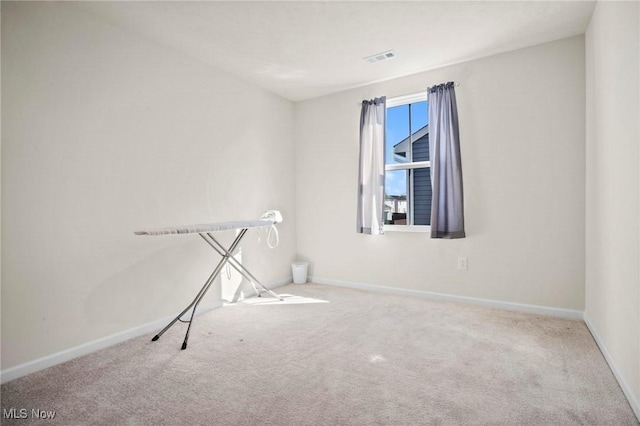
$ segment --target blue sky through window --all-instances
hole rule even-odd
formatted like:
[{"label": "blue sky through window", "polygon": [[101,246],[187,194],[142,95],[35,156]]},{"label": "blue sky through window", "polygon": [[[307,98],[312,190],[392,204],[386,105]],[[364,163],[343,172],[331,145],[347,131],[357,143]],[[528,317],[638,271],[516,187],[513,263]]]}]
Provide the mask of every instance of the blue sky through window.
[{"label": "blue sky through window", "polygon": [[[385,159],[386,164],[394,164],[399,163],[393,153],[393,147],[400,142],[409,136],[409,116],[411,113],[411,132],[414,133],[423,127],[428,123],[427,102],[423,101],[408,105],[401,105],[387,109],[386,134]],[[385,190],[387,195],[406,195],[407,190],[406,171],[402,170],[396,171],[386,171]]]}]

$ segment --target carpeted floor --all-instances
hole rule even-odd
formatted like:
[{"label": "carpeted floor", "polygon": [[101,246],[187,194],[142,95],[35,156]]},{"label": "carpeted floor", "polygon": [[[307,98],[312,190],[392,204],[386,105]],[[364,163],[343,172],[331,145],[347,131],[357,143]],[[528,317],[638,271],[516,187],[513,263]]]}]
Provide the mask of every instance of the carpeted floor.
[{"label": "carpeted floor", "polygon": [[[287,297],[283,303],[266,298],[255,298],[201,315],[194,322],[187,351],[180,350],[186,324],[177,324],[157,342],[150,342],[150,334],[2,385],[1,394],[3,414],[10,408],[25,409],[27,419],[3,419],[2,424],[131,425],[185,424],[204,425],[494,425],[635,425],[639,424],[585,325],[581,322],[459,304],[400,297],[321,285],[288,285],[278,290]],[[33,418],[31,409],[55,411],[53,422]]]}]

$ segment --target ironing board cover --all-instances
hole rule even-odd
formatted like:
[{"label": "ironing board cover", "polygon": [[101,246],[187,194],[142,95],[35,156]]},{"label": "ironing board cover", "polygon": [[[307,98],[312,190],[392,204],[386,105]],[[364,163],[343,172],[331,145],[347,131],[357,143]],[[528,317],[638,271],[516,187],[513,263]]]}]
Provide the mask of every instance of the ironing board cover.
[{"label": "ironing board cover", "polygon": [[142,230],[133,232],[137,235],[173,235],[180,234],[203,233],[222,231],[228,230],[249,228],[270,226],[277,223],[271,220],[264,220],[231,221],[207,224],[201,224],[181,226],[160,228]]}]

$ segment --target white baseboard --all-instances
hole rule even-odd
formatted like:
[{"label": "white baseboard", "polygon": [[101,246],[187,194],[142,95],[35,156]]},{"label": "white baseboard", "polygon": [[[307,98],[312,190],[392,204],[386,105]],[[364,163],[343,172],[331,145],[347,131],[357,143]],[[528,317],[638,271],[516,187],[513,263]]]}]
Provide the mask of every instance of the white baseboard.
[{"label": "white baseboard", "polygon": [[[0,383],[5,383],[18,378],[71,360],[84,355],[106,348],[133,338],[159,330],[176,317],[173,316],[164,318],[145,324],[68,349],[31,361],[0,371]],[[292,282],[292,277],[290,276],[283,279],[264,285],[270,289],[274,289],[283,286]],[[223,306],[223,300],[203,307],[198,310],[196,315],[200,315]]]},{"label": "white baseboard", "polygon": [[524,312],[570,319],[583,319],[583,311],[564,309],[549,307],[508,302],[486,299],[453,295],[417,290],[399,288],[346,281],[330,279],[315,276],[309,277],[309,281],[316,283],[372,291],[398,295],[424,298],[433,300],[450,301],[478,305],[507,310]]},{"label": "white baseboard", "polygon": [[[114,345],[139,336],[157,331],[163,327],[169,322],[175,318],[175,315],[170,317],[164,318],[120,332],[68,349],[22,364],[0,371],[0,383],[5,383],[24,376],[71,360],[79,357]],[[223,306],[222,300],[208,305],[198,309],[196,316],[200,315]]]},{"label": "white baseboard", "polygon": [[639,396],[635,395],[633,391],[626,381],[609,352],[603,341],[601,340],[589,319],[589,318],[586,312],[584,314],[584,321],[608,364],[612,372],[617,380],[638,420],[640,421],[640,403]]},{"label": "white baseboard", "polygon": [[627,383],[606,347],[597,334],[585,311],[572,310],[533,305],[515,303],[445,294],[375,285],[315,277],[309,277],[309,281],[315,283],[379,292],[398,295],[424,298],[433,300],[452,301],[478,305],[501,309],[531,313],[571,319],[583,320],[588,328],[620,386],[637,418],[640,420],[640,405],[638,397]]},{"label": "white baseboard", "polygon": [[285,285],[290,284],[294,281],[293,280],[292,276],[289,276],[285,278],[271,283],[267,285],[266,283],[265,285],[266,287],[272,290],[281,287]]}]

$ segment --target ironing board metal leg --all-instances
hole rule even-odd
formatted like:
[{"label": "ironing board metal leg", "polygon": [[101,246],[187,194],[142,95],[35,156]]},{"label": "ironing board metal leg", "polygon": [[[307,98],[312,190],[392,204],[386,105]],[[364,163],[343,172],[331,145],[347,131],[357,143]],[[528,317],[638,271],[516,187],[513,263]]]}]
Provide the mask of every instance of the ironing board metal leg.
[{"label": "ironing board metal leg", "polygon": [[156,341],[186,313],[192,308],[192,311],[182,348],[186,350],[191,325],[198,305],[230,257],[230,252],[233,252],[248,229],[244,227],[239,233],[229,248],[229,251],[224,254],[214,270],[209,277],[192,302],[162,330],[152,338],[152,341]]},{"label": "ironing board metal leg", "polygon": [[227,250],[209,233],[207,232],[208,240],[204,235],[200,234],[205,241],[217,252],[222,256],[227,256],[229,259],[229,264],[248,280],[250,281],[256,291],[257,295],[260,296],[260,293],[256,287],[257,285],[274,297],[282,301],[283,298],[265,286],[243,265],[234,258],[231,253],[232,250]]},{"label": "ironing board metal leg", "polygon": [[163,329],[156,335],[154,337],[151,341],[156,341],[173,325],[186,313],[189,311],[204,294],[208,288],[210,284],[215,278],[215,270],[207,280],[201,289],[198,293],[195,299],[179,314]]}]

